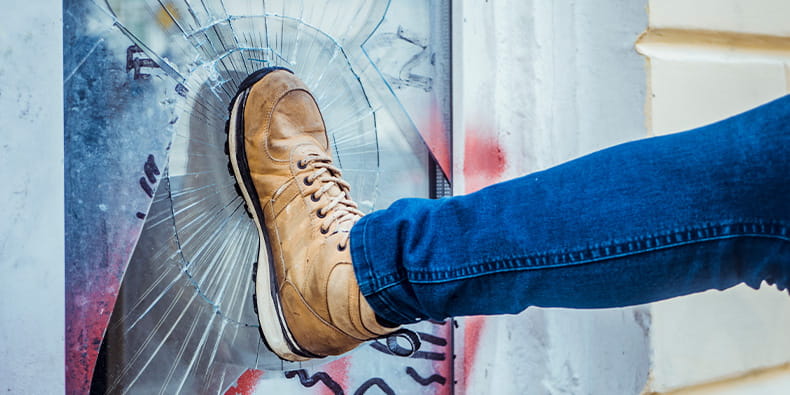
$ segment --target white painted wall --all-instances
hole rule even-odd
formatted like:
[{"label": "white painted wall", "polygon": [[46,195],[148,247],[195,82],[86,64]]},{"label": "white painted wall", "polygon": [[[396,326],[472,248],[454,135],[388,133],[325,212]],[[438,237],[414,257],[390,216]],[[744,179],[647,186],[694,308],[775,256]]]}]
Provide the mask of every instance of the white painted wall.
[{"label": "white painted wall", "polygon": [[3,127],[0,136],[0,209],[3,215],[0,225],[0,392],[27,394],[62,393],[64,389],[64,267],[63,152],[62,51],[61,2],[56,0],[4,4],[6,9],[0,16],[0,118]]},{"label": "white painted wall", "polygon": [[[465,193],[480,186],[476,165],[494,159],[480,141],[494,140],[502,151],[505,166],[501,172],[481,174],[490,182],[511,178],[554,165],[610,145],[647,136],[644,112],[647,77],[644,58],[634,50],[633,43],[647,27],[646,1],[571,2],[567,1],[498,1],[467,0],[457,3],[455,29],[460,29],[462,44],[456,46],[453,74],[455,84],[454,177],[456,193]],[[531,308],[519,315],[463,320],[456,339],[456,393],[475,394],[637,394],[645,387],[649,368],[649,343],[646,334],[650,320],[649,311],[643,307],[626,309],[587,311]],[[473,155],[481,155],[486,159],[474,160]]]},{"label": "white painted wall", "polygon": [[[696,127],[719,120],[786,94],[790,88],[790,7],[784,0],[655,0],[649,1],[650,32],[640,39],[641,58],[634,50],[638,34],[647,29],[648,2],[465,1],[456,10],[456,42],[454,72],[455,94],[454,169],[456,194],[465,193],[478,186],[470,158],[480,135],[495,140],[504,152],[505,167],[501,173],[487,175],[490,182],[525,174],[619,142]],[[739,287],[725,292],[710,292],[632,309],[587,312],[531,309],[516,316],[463,320],[457,341],[456,375],[459,393],[510,393],[629,394],[658,392],[684,394],[788,394],[790,351],[786,330],[790,319],[790,297],[767,286],[759,291]],[[478,330],[482,335],[473,353],[468,342]]]}]

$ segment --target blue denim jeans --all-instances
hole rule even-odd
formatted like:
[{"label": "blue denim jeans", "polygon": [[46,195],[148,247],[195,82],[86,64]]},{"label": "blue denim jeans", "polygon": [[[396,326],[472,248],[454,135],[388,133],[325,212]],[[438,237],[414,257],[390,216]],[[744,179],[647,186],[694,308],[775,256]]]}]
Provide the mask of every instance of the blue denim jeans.
[{"label": "blue denim jeans", "polygon": [[639,304],[711,289],[725,289],[743,282],[756,289],[764,280],[785,290],[790,284],[790,95],[734,117],[690,131],[621,144],[524,177],[500,183],[471,194],[437,200],[404,199],[362,218],[351,230],[351,250],[355,272],[363,295],[381,318],[394,323],[408,323],[427,318],[438,319],[463,315],[517,313],[530,306],[580,308],[618,307]]}]

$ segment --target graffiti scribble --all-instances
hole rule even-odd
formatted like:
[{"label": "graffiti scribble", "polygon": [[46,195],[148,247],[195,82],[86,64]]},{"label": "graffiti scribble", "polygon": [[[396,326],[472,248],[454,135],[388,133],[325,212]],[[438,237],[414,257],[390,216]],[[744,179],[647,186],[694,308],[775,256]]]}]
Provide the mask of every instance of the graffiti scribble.
[{"label": "graffiti scribble", "polygon": [[156,166],[155,158],[153,154],[149,154],[146,161],[144,165],[144,172],[149,182],[153,184],[157,182],[156,176],[160,175],[160,171],[157,165]]},{"label": "graffiti scribble", "polygon": [[444,385],[446,382],[446,378],[438,374],[434,374],[428,377],[429,378],[424,378],[417,373],[416,370],[411,367],[406,367],[406,373],[416,381],[423,386],[427,386],[435,382],[441,384],[439,385]]},{"label": "graffiti scribble", "polygon": [[394,395],[395,393],[393,389],[381,378],[371,378],[362,384],[354,393],[354,395],[361,395],[366,393],[368,389],[374,386],[378,386],[381,391],[388,395]]},{"label": "graffiti scribble", "polygon": [[144,52],[138,45],[132,45],[127,48],[127,53],[126,72],[134,70],[133,76],[134,80],[147,80],[151,78],[150,74],[140,71],[144,68],[159,68],[160,66],[153,60],[145,56]]},{"label": "graffiti scribble", "polygon": [[435,345],[442,346],[446,346],[447,344],[447,340],[441,337],[433,335],[428,333],[422,332],[417,332],[418,335],[420,339],[426,342],[431,343]]},{"label": "graffiti scribble", "polygon": [[335,395],[343,395],[344,391],[337,382],[332,379],[326,372],[318,372],[311,376],[308,376],[306,370],[302,369],[284,372],[286,378],[292,378],[297,375],[300,382],[304,387],[311,387],[319,382],[323,382]]},{"label": "graffiti scribble", "polygon": [[[417,351],[409,358],[422,359],[433,360],[438,361],[442,361],[446,360],[446,354],[442,353],[426,351]],[[388,350],[387,346],[381,343],[377,342],[371,342],[370,346],[376,350],[389,355],[393,354]]]}]

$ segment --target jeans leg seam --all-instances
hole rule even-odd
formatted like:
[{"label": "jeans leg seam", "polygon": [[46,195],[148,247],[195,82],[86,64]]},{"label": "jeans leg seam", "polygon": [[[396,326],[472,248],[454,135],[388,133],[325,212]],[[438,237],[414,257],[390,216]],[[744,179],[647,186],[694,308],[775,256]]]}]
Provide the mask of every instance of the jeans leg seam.
[{"label": "jeans leg seam", "polygon": [[[428,284],[483,276],[489,274],[513,271],[532,270],[587,264],[686,245],[740,237],[778,238],[782,240],[789,241],[787,225],[779,222],[733,222],[672,231],[665,234],[651,236],[636,240],[629,240],[605,246],[588,247],[580,250],[545,254],[535,254],[528,256],[519,256],[490,260],[471,265],[449,272],[410,272],[408,281],[412,283]],[[672,241],[682,234],[691,235],[692,232],[707,232],[720,233],[725,229],[736,228],[743,229],[738,231],[728,231],[724,234],[717,234],[713,236],[701,237],[688,236],[690,240]],[[634,248],[632,245],[644,245],[649,247]],[[765,231],[766,226],[772,228],[772,232]],[[762,232],[755,231],[757,227],[761,228]],[[584,259],[585,255],[593,257]],[[747,231],[746,227],[750,228],[751,232]]]}]

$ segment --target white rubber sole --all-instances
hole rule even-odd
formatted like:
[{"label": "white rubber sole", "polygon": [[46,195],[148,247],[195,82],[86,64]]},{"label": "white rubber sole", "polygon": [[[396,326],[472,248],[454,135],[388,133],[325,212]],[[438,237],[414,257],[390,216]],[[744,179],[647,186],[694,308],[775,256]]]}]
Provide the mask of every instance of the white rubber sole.
[{"label": "white rubber sole", "polygon": [[272,261],[268,253],[269,249],[267,245],[268,238],[263,228],[262,221],[256,208],[260,204],[253,201],[248,190],[255,187],[247,184],[241,174],[238,158],[237,129],[238,119],[243,113],[241,106],[242,98],[246,98],[248,90],[235,97],[230,115],[228,129],[228,141],[229,155],[234,175],[257,229],[259,237],[259,248],[256,279],[256,303],[259,323],[264,337],[269,348],[282,359],[293,361],[305,361],[311,359],[294,353],[293,349],[299,349],[283,317],[277,290],[272,289],[273,272]]}]

